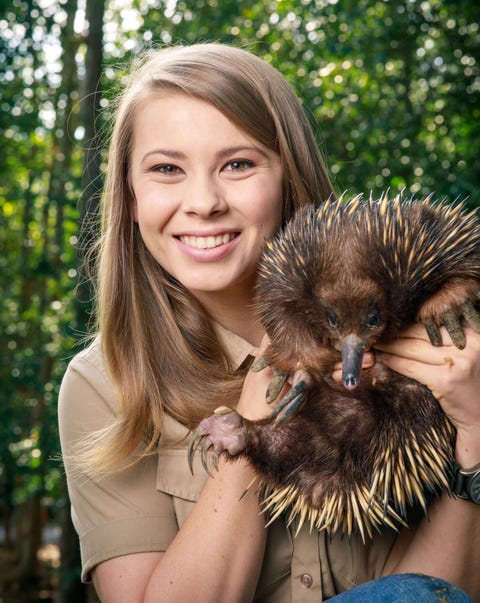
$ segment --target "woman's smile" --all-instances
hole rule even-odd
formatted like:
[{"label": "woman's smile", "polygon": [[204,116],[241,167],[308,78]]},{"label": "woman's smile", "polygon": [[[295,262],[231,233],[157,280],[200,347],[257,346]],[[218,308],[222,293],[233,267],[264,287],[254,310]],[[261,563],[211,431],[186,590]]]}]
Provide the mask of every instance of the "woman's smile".
[{"label": "woman's smile", "polygon": [[177,238],[185,245],[199,249],[211,249],[228,243],[238,236],[238,233],[227,233],[220,235],[205,235],[201,236],[187,235],[181,235]]},{"label": "woman's smile", "polygon": [[227,256],[234,248],[238,241],[239,232],[232,232],[219,235],[205,235],[201,236],[187,235],[182,235],[177,238],[180,250],[189,257],[198,262],[217,262]]}]

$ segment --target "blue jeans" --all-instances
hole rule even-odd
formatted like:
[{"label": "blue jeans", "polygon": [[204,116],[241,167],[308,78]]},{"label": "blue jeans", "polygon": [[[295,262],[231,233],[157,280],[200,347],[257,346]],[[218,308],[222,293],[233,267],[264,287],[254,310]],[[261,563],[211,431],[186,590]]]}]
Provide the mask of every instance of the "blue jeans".
[{"label": "blue jeans", "polygon": [[441,579],[419,574],[398,574],[385,577],[365,583],[334,597],[329,600],[335,603],[354,603],[358,602],[373,603],[473,603],[472,599],[463,591],[457,587]]}]

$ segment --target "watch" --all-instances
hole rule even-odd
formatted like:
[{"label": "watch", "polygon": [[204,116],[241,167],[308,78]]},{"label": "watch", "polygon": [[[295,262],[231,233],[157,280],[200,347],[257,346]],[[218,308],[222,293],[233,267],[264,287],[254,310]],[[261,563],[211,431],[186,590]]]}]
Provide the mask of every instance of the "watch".
[{"label": "watch", "polygon": [[453,470],[453,476],[451,488],[453,494],[458,497],[480,505],[480,463],[469,469],[463,469],[455,462]]}]

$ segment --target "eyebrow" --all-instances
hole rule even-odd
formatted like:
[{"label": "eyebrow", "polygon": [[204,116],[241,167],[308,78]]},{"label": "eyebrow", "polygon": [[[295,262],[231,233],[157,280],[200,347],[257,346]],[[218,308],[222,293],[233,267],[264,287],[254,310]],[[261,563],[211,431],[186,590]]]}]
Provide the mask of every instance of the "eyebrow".
[{"label": "eyebrow", "polygon": [[[227,157],[246,151],[257,152],[266,157],[267,153],[259,146],[237,145],[238,146],[227,147],[218,151],[215,155],[217,159],[221,159]],[[178,160],[185,159],[186,155],[182,152],[170,149],[160,148],[151,150],[145,154],[142,159],[142,163],[144,161],[153,155],[161,154],[169,158]]]}]

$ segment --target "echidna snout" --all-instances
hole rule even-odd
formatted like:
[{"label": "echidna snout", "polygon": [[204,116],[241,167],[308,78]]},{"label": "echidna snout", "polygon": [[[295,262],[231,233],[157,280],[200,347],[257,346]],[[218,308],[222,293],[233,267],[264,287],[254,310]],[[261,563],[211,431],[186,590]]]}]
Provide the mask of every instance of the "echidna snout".
[{"label": "echidna snout", "polygon": [[366,348],[366,344],[364,340],[357,335],[353,333],[342,339],[341,343],[342,359],[342,381],[345,388],[349,390],[352,390],[356,388],[360,380],[360,375],[361,371],[363,354]]}]

